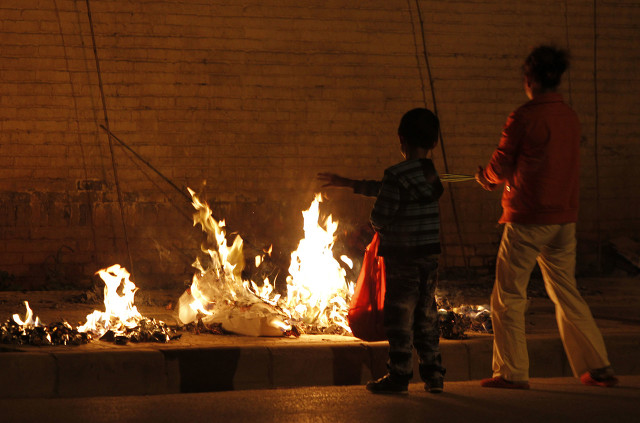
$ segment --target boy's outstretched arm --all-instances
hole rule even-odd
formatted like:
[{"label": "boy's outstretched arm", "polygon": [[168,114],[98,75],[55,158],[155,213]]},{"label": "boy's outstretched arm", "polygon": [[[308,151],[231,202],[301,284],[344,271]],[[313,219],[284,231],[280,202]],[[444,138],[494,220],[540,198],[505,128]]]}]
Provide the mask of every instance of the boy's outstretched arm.
[{"label": "boy's outstretched arm", "polygon": [[343,177],[333,173],[317,173],[317,179],[326,183],[321,186],[324,187],[345,187],[352,188],[354,193],[372,197],[376,197],[380,191],[381,181],[371,180],[356,180]]},{"label": "boy's outstretched arm", "polygon": [[325,183],[321,187],[348,187],[352,188],[355,181],[351,179],[342,177],[336,174],[332,173],[317,173],[317,179]]}]

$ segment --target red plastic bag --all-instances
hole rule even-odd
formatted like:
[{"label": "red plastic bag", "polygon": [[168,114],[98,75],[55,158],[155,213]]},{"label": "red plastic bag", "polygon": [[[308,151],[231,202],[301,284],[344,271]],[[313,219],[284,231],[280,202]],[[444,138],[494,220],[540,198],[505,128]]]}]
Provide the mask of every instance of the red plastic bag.
[{"label": "red plastic bag", "polygon": [[366,341],[381,341],[387,339],[383,325],[384,301],[386,285],[385,267],[383,258],[377,255],[379,243],[379,234],[376,232],[371,242],[366,248],[360,273],[357,280],[355,289],[349,306],[348,321],[354,336]]}]

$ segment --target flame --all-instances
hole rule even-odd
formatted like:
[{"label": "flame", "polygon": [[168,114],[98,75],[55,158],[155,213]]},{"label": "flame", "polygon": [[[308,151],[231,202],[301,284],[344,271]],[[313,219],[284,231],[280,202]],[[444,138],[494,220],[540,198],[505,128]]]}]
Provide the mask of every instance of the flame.
[{"label": "flame", "polygon": [[344,263],[351,269],[353,269],[353,262],[349,257],[345,255],[341,255],[340,258],[340,260]]},{"label": "flame", "polygon": [[346,281],[346,272],[334,257],[332,249],[335,241],[334,234],[339,224],[333,221],[330,214],[323,223],[324,228],[319,225],[319,204],[322,200],[321,194],[317,194],[309,209],[303,212],[305,237],[301,240],[296,251],[291,254],[291,263],[289,269],[290,276],[287,280],[287,295],[283,307],[294,321],[321,327],[328,327],[333,323],[350,333],[346,317],[348,312],[348,300],[353,293],[353,284]]},{"label": "flame", "polygon": [[195,299],[199,311],[205,314],[212,314],[204,305],[214,299],[218,302],[233,302],[247,295],[247,289],[241,278],[241,273],[244,267],[243,240],[238,234],[230,248],[227,243],[224,220],[217,221],[213,218],[211,210],[207,204],[200,201],[193,190],[189,189],[193,199],[193,205],[197,212],[194,216],[194,226],[200,224],[203,230],[207,235],[207,240],[210,245],[202,247],[202,251],[206,253],[211,262],[206,270],[197,258],[194,265],[200,272],[193,277],[193,282],[191,286],[191,293]]},{"label": "flame", "polygon": [[[21,327],[21,333],[24,334],[29,330],[36,328],[40,328],[45,326],[40,320],[37,316],[33,318],[34,314],[32,310],[29,305],[28,301],[23,301],[26,309],[25,319],[23,321],[18,314],[13,314],[12,318],[15,323]],[[46,343],[51,344],[52,341],[50,333],[46,332],[44,339]]]},{"label": "flame", "polygon": [[87,316],[87,320],[85,324],[76,328],[80,332],[89,332],[101,336],[105,333],[110,330],[116,334],[120,334],[125,332],[127,328],[135,328],[143,317],[134,305],[134,296],[137,288],[133,282],[129,280],[130,275],[129,272],[118,264],[108,267],[97,272],[105,283],[104,296],[105,311],[101,312],[97,310]]},{"label": "flame", "polygon": [[[178,319],[183,323],[194,322],[199,316],[204,316],[203,321],[219,323],[236,313],[234,307],[247,308],[254,304],[266,303],[275,307],[278,297],[271,297],[273,287],[267,282],[260,287],[253,281],[244,281],[241,276],[244,265],[243,240],[238,234],[230,247],[227,243],[224,220],[216,221],[209,206],[197,198],[194,191],[189,189],[193,200],[192,204],[196,210],[194,217],[194,226],[199,224],[207,236],[207,244],[201,249],[206,254],[204,264],[198,257],[193,265],[198,271],[193,277],[191,286],[180,298],[178,308]],[[267,326],[277,329],[278,334],[282,335],[282,328],[290,329],[279,316],[280,312],[257,307],[252,311],[252,317],[264,318]],[[256,259],[256,266],[260,265],[260,259]]]},{"label": "flame", "polygon": [[[229,309],[238,306],[244,307],[258,303],[272,305],[273,315],[264,315],[268,326],[285,331],[291,329],[291,324],[300,324],[310,328],[324,329],[335,326],[346,332],[351,333],[347,322],[348,302],[355,284],[346,281],[345,271],[333,256],[332,248],[335,240],[334,234],[338,226],[329,215],[325,220],[322,228],[318,223],[321,198],[319,193],[308,210],[303,211],[305,236],[300,242],[297,250],[291,254],[286,296],[276,293],[274,285],[266,278],[260,282],[242,280],[241,274],[244,266],[243,242],[240,236],[236,236],[232,246],[227,245],[224,221],[215,221],[208,205],[197,198],[194,191],[189,188],[196,211],[194,218],[194,226],[200,224],[207,236],[208,246],[202,249],[207,255],[207,267],[198,258],[193,265],[198,271],[194,276],[190,287],[179,300],[178,319],[184,323],[194,322],[199,315],[213,322],[230,314]],[[256,267],[260,266],[264,257],[257,256],[254,261]],[[261,313],[268,313],[261,307],[255,307]],[[351,260],[345,256],[342,261],[349,264]],[[264,254],[271,255],[272,246]]]},{"label": "flame", "polygon": [[29,305],[28,301],[23,301],[26,308],[26,313],[24,321],[21,319],[18,314],[13,314],[12,318],[13,318],[14,322],[18,324],[19,326],[23,326],[27,328],[31,328],[43,326],[41,321],[37,316],[33,320],[33,312]]}]

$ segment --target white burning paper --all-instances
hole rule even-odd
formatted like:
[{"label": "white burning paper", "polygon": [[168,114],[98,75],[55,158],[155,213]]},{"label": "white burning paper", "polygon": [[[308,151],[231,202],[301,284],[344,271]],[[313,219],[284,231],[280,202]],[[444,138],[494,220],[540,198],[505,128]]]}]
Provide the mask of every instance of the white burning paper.
[{"label": "white burning paper", "polygon": [[[203,323],[220,323],[223,329],[235,333],[258,336],[280,336],[291,328],[291,324],[301,325],[311,328],[338,327],[342,332],[351,333],[347,323],[348,302],[353,290],[353,283],[346,280],[344,270],[333,256],[332,250],[337,223],[332,221],[331,216],[325,219],[323,227],[319,225],[319,203],[322,199],[318,194],[309,209],[303,212],[305,238],[300,241],[298,249],[291,254],[290,276],[287,280],[287,294],[285,298],[274,292],[274,288],[268,279],[259,284],[241,279],[244,260],[241,237],[237,236],[230,248],[227,244],[223,221],[215,221],[207,204],[200,201],[190,189],[195,210],[194,225],[200,224],[211,246],[203,249],[207,256],[207,266],[197,259],[193,266],[198,269],[190,287],[181,297],[178,306],[178,319],[184,324],[193,322],[201,315]],[[261,264],[261,258],[256,258],[256,265]],[[350,261],[346,256],[344,262]]]}]

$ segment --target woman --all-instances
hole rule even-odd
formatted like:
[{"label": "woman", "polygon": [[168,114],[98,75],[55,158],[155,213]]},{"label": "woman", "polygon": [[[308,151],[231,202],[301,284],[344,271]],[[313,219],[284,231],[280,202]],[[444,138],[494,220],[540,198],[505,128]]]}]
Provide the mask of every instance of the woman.
[{"label": "woman", "polygon": [[500,142],[485,169],[480,166],[475,178],[486,190],[493,190],[497,184],[505,183],[502,199],[503,214],[498,222],[505,224],[496,264],[496,276],[491,301],[494,334],[493,355],[493,377],[480,382],[483,387],[529,389],[529,362],[526,343],[524,316],[527,284],[536,261],[541,269],[547,293],[555,305],[557,322],[565,350],[574,374],[585,384],[610,387],[618,383],[610,364],[602,336],[595,323],[589,308],[579,293],[574,275],[576,251],[575,227],[578,215],[580,123],[577,116],[557,91],[562,75],[568,66],[567,52],[550,46],[539,46],[530,53],[523,66],[525,92],[530,100],[512,113],[507,119]]}]

